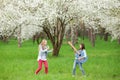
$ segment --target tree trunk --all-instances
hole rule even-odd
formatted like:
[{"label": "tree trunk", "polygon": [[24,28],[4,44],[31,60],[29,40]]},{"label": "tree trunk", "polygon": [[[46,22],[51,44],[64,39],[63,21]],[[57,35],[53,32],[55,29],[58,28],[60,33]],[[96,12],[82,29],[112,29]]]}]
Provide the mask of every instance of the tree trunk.
[{"label": "tree trunk", "polygon": [[[50,22],[45,22],[43,29],[45,33],[46,33],[52,44],[53,48],[53,54],[51,55],[56,56],[60,55],[59,54],[59,53],[62,43],[65,31],[65,26],[64,21],[63,21],[59,18],[57,18],[56,27],[51,27],[49,23]],[[51,32],[52,31],[54,32]]]},{"label": "tree trunk", "polygon": [[108,41],[108,34],[110,33],[105,33],[104,36],[104,40],[107,41]]},{"label": "tree trunk", "polygon": [[74,46],[77,42],[78,44],[78,27],[75,25],[74,24],[71,28],[71,41]]},{"label": "tree trunk", "polygon": [[18,29],[18,37],[17,35],[18,39],[18,47],[21,47],[22,42],[21,41],[21,25]]},{"label": "tree trunk", "polygon": [[84,22],[82,22],[82,38],[84,42],[85,33],[85,29]]},{"label": "tree trunk", "polygon": [[92,44],[93,47],[95,47],[95,34],[93,29],[94,28],[90,29],[90,40]]},{"label": "tree trunk", "polygon": [[21,38],[18,38],[18,47],[21,47]]},{"label": "tree trunk", "polygon": [[78,27],[76,25],[75,32],[75,44],[78,43]]},{"label": "tree trunk", "polygon": [[5,35],[3,37],[3,42],[8,43],[8,37],[9,36]]},{"label": "tree trunk", "polygon": [[71,39],[71,26],[67,31],[65,36],[67,41],[70,41]]},{"label": "tree trunk", "polygon": [[51,55],[56,56],[57,56],[59,55],[55,53],[59,53],[59,50],[61,49],[57,49],[59,48],[54,46],[53,50],[53,54]]},{"label": "tree trunk", "polygon": [[100,39],[102,40],[104,36],[105,30],[105,28],[100,28]]},{"label": "tree trunk", "polygon": [[88,38],[88,29],[85,28],[85,32],[84,33],[87,38]]},{"label": "tree trunk", "polygon": [[85,34],[85,25],[83,20],[81,20],[80,23],[81,30],[82,42],[84,42]]},{"label": "tree trunk", "polygon": [[90,42],[91,40],[91,29],[88,29],[88,36]]},{"label": "tree trunk", "polygon": [[71,26],[71,41],[74,46],[75,44],[75,37],[74,30],[74,26]]},{"label": "tree trunk", "polygon": [[59,54],[60,48],[61,48],[61,44],[58,44],[57,42],[57,44],[53,46],[53,54],[51,55],[56,56],[60,55]]}]

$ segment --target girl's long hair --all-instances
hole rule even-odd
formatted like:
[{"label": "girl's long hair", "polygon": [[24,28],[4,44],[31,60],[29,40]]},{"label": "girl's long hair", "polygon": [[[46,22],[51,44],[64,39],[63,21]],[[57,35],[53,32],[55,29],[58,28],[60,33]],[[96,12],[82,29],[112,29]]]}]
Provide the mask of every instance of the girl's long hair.
[{"label": "girl's long hair", "polygon": [[43,45],[45,41],[46,42],[48,41],[45,39],[43,39],[40,44]]},{"label": "girl's long hair", "polygon": [[80,51],[81,50],[85,49],[85,47],[84,43],[79,44],[81,45]]}]

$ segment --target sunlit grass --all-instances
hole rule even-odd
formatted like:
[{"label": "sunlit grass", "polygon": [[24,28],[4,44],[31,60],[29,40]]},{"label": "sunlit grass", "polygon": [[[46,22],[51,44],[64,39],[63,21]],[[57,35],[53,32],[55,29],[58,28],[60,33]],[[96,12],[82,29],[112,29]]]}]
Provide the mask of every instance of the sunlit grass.
[{"label": "sunlit grass", "polygon": [[[0,43],[0,80],[119,80],[120,78],[120,57],[119,59],[120,53],[120,45],[118,45],[116,41],[110,42],[111,41],[106,42],[101,40],[97,40],[96,42],[96,46],[93,48],[90,43],[89,40],[85,39],[84,42],[85,43],[88,57],[88,61],[87,62],[83,64],[83,66],[86,72],[87,77],[82,76],[81,72],[77,66],[76,72],[76,76],[74,77],[72,77],[72,69],[74,57],[74,53],[70,46],[68,45],[66,41],[64,41],[58,57],[52,57],[52,53],[48,54],[48,56],[49,72],[46,76],[44,72],[44,66],[41,72],[37,75],[34,74],[34,73],[38,66],[37,59],[38,51],[37,44],[33,44],[31,40],[30,41],[26,41],[23,43],[21,48],[18,48],[17,45],[17,41],[13,40],[11,40],[8,44],[1,42]],[[76,48],[79,48],[79,46],[80,45],[76,44]],[[50,45],[51,47],[50,41],[48,42]],[[81,42],[79,39],[79,43]]]}]

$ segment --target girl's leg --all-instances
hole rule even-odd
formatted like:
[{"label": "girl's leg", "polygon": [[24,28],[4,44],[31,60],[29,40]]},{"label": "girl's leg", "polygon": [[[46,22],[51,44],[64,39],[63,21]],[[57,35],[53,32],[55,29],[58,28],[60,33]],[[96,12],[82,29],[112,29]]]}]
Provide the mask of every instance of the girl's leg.
[{"label": "girl's leg", "polygon": [[35,73],[35,74],[39,74],[38,73],[42,68],[42,60],[39,60],[38,62],[39,66]]},{"label": "girl's leg", "polygon": [[73,67],[72,75],[75,75],[76,68],[76,64],[77,64],[76,60],[74,60]]},{"label": "girl's leg", "polygon": [[47,60],[45,61],[44,62],[45,72],[47,75],[48,71],[48,64]]},{"label": "girl's leg", "polygon": [[82,66],[82,63],[79,63],[79,67],[82,72],[83,75],[85,75],[85,72]]}]

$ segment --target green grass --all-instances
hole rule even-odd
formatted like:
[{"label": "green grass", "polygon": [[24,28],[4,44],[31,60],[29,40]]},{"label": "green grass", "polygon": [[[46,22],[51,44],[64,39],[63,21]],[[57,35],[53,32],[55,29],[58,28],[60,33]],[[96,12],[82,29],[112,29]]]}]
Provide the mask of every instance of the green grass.
[{"label": "green grass", "polygon": [[[35,43],[33,46],[32,41],[26,41],[23,43],[21,48],[18,48],[17,45],[17,41],[13,40],[9,40],[11,41],[7,44],[2,42],[0,42],[0,80],[120,80],[120,45],[117,44],[117,41],[109,42],[111,41],[106,42],[101,40],[96,40],[96,46],[93,48],[87,39],[85,39],[84,42],[85,43],[88,57],[89,57],[87,62],[83,64],[83,66],[86,72],[87,76],[88,77],[83,77],[80,70],[79,71],[78,65],[76,71],[76,76],[74,77],[72,77],[72,69],[74,57],[74,53],[70,46],[64,41],[62,47],[60,51],[60,55],[57,57],[52,57],[52,54],[47,55],[49,67],[49,72],[46,76],[44,72],[44,67],[38,75],[35,75],[34,73],[38,66],[37,60],[38,50],[37,46]],[[79,46],[77,43],[76,47],[79,48]],[[50,42],[48,42],[50,46],[51,46]],[[79,41],[80,43],[80,40]]]}]

